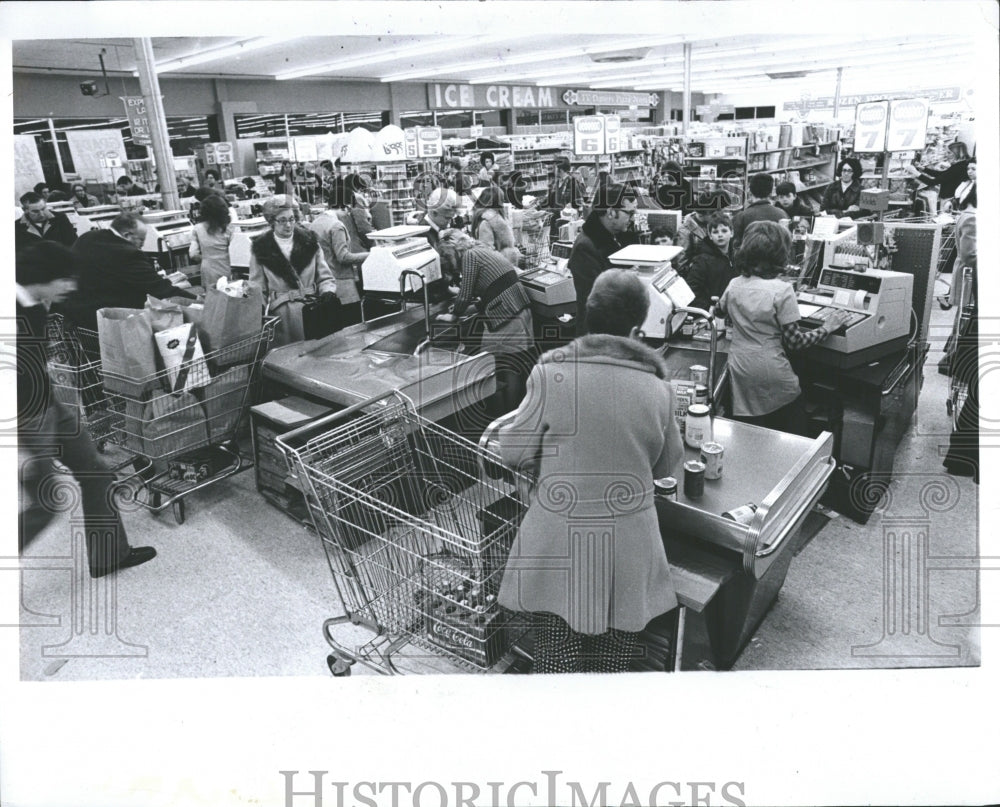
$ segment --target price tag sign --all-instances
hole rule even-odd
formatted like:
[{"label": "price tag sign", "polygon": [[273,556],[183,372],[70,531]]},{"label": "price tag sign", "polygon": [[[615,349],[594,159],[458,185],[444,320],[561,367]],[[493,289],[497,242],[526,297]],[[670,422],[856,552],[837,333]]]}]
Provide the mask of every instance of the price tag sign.
[{"label": "price tag sign", "polygon": [[443,153],[442,132],[441,127],[418,127],[417,138],[417,158],[440,158]]},{"label": "price tag sign", "polygon": [[605,152],[609,154],[621,152],[621,121],[619,116],[615,115],[605,116]]},{"label": "price tag sign", "polygon": [[900,151],[920,150],[924,148],[929,110],[929,101],[923,98],[891,100],[886,150],[891,152]]},{"label": "price tag sign", "polygon": [[574,127],[574,152],[581,156],[594,156],[603,154],[605,149],[605,118],[601,116],[581,116],[573,119]]},{"label": "price tag sign", "polygon": [[885,150],[886,136],[888,125],[888,100],[857,104],[856,111],[854,142],[854,153],[860,153],[881,152]]}]

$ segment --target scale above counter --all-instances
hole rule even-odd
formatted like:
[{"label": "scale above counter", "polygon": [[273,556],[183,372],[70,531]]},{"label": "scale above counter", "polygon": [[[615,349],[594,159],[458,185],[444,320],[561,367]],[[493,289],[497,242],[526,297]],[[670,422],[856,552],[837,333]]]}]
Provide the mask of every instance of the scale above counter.
[{"label": "scale above counter", "polygon": [[634,270],[649,292],[650,308],[642,329],[647,338],[666,340],[672,331],[671,318],[677,308],[689,306],[695,295],[686,283],[672,267],[671,261],[684,250],[680,247],[671,245],[653,245],[633,244],[609,256],[609,261],[616,267]]},{"label": "scale above counter", "polygon": [[[421,272],[427,285],[441,279],[441,268],[438,254],[423,235],[431,229],[428,225],[398,225],[368,233],[367,237],[373,245],[362,265],[363,286],[366,292],[400,293],[400,278],[405,269]],[[418,290],[419,286],[412,277],[407,279],[410,290]]]}]

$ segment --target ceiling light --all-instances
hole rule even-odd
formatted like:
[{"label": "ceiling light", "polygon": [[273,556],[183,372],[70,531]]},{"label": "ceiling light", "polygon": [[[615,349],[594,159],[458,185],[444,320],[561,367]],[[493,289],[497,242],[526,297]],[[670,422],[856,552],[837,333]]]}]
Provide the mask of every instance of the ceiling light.
[{"label": "ceiling light", "polygon": [[591,60],[596,63],[620,63],[642,61],[649,53],[652,48],[636,48],[629,50],[615,51],[604,53],[588,53]]},{"label": "ceiling light", "polygon": [[354,68],[396,61],[411,57],[447,52],[467,47],[479,46],[517,38],[516,34],[476,37],[448,38],[401,49],[390,49],[382,53],[347,58],[310,67],[297,69],[274,75],[276,80],[285,80],[350,68]]},{"label": "ceiling light", "polygon": [[[212,50],[193,53],[187,56],[169,60],[155,65],[155,72],[160,73],[177,70],[233,56],[237,56],[285,42],[299,37],[260,37],[246,40]],[[131,74],[138,77],[139,71],[135,70]]]},{"label": "ceiling light", "polygon": [[618,51],[624,49],[642,47],[646,45],[667,44],[683,41],[681,36],[674,36],[643,40],[624,40],[600,46],[581,46],[551,51],[534,52],[514,56],[427,68],[419,71],[413,71],[380,77],[380,81],[385,82],[416,80],[427,77],[490,69],[495,70],[509,65],[526,64]]}]

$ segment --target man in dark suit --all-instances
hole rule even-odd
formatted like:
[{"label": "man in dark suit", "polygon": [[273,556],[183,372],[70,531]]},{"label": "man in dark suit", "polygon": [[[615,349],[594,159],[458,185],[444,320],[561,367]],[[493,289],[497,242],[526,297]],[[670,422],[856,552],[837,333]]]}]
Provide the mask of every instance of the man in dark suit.
[{"label": "man in dark suit", "polygon": [[581,336],[588,332],[586,321],[586,303],[597,277],[611,267],[610,256],[624,247],[622,237],[634,217],[637,206],[637,200],[631,188],[617,184],[609,184],[596,192],[593,202],[593,209],[586,219],[573,245],[568,262],[577,296],[576,335]]},{"label": "man in dark suit", "polygon": [[127,175],[124,175],[117,180],[116,185],[117,191],[119,196],[135,196],[148,194],[148,191],[143,187],[137,184]]},{"label": "man in dark suit", "polygon": [[157,272],[141,249],[146,236],[146,225],[137,215],[123,213],[114,219],[108,229],[94,230],[83,235],[73,244],[72,251],[79,266],[79,295],[70,315],[85,327],[96,328],[96,310],[105,307],[144,308],[147,294],[161,299],[176,296],[195,298],[194,294],[175,286]]},{"label": "man in dark suit", "polygon": [[39,193],[28,192],[19,197],[23,215],[15,224],[15,251],[19,252],[28,247],[44,240],[60,243],[68,247],[72,245],[78,236],[75,229],[65,213],[54,213],[48,209],[46,201]]},{"label": "man in dark suit", "polygon": [[66,298],[77,285],[76,270],[71,252],[64,245],[42,242],[16,255],[16,310],[18,325],[16,341],[18,444],[29,456],[21,469],[22,491],[19,531],[20,548],[25,548],[52,519],[57,508],[46,502],[46,480],[51,475],[53,457],[67,468],[80,486],[86,548],[90,575],[95,578],[151,560],[157,553],[152,547],[130,547],[111,490],[116,478],[103,464],[87,431],[81,427],[78,414],[53,397],[46,364],[46,323],[49,306]]}]

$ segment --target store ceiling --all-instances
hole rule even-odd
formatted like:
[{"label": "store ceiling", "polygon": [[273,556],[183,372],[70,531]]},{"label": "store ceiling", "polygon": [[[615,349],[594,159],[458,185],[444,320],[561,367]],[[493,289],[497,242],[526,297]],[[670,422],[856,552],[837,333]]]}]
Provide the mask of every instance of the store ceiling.
[{"label": "store ceiling", "polygon": [[[844,67],[844,78],[872,89],[932,82],[936,85],[960,83],[960,77],[973,74],[976,55],[968,37],[952,35],[747,35],[743,36],[673,35],[523,34],[407,36],[152,38],[153,51],[159,74],[179,77],[355,79],[373,81],[413,81],[527,84],[636,90],[680,90],[683,86],[683,44],[692,45],[692,91],[718,94],[741,89],[781,88],[791,80],[813,78],[831,86],[838,67]],[[88,78],[100,75],[100,56],[111,75],[130,74],[137,68],[133,40],[122,38],[21,40],[12,42],[13,71],[67,74]]]}]

